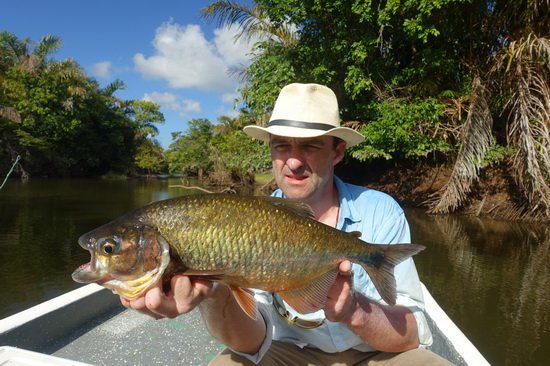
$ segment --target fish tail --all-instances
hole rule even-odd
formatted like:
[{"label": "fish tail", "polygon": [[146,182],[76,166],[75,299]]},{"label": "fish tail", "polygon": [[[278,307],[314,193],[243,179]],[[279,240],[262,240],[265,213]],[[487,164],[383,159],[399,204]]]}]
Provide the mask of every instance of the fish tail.
[{"label": "fish tail", "polygon": [[393,245],[376,245],[377,249],[373,252],[367,254],[356,258],[357,262],[366,270],[372,280],[374,285],[384,301],[391,305],[395,305],[396,301],[396,284],[394,274],[394,267],[398,264],[426,248],[424,246],[415,244],[395,244]]}]

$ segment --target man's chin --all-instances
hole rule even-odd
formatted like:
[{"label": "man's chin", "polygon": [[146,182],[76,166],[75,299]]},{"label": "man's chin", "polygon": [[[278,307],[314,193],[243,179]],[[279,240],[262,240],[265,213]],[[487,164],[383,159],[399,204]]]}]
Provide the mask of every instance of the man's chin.
[{"label": "man's chin", "polygon": [[282,188],[283,191],[286,198],[298,200],[306,200],[311,196],[311,192],[303,187],[305,186],[288,185],[287,186]]}]

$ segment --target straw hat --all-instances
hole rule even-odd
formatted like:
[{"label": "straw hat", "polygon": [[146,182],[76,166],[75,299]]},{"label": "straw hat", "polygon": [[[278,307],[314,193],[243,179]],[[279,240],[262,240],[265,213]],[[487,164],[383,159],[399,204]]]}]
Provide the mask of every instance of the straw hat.
[{"label": "straw hat", "polygon": [[325,86],[314,84],[304,84],[294,83],[286,86],[282,89],[276,102],[267,128],[252,125],[244,127],[244,132],[251,137],[268,142],[271,134],[279,136],[304,138],[328,135],[338,137],[347,142],[348,147],[364,142],[364,137],[356,131],[350,128],[340,126],[340,119],[337,98],[333,91]]}]

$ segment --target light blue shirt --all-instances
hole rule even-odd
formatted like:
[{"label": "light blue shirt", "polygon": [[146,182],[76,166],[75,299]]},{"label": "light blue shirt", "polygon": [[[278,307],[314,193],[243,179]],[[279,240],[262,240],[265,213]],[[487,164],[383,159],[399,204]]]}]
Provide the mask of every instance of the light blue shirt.
[{"label": "light blue shirt", "polygon": [[[374,190],[345,183],[335,176],[335,182],[338,192],[340,204],[340,218],[336,228],[348,232],[357,231],[361,233],[361,240],[375,244],[387,244],[410,243],[410,230],[403,211],[396,201],[387,194]],[[273,304],[272,295],[268,292],[256,290],[255,295],[259,310],[266,323],[267,335],[258,353],[252,355],[236,352],[257,364],[269,348],[272,340],[290,342],[302,347],[314,347],[330,353],[339,352],[352,348],[365,352],[376,351],[343,324],[326,321],[319,328],[305,329],[290,324],[278,314]],[[421,346],[429,346],[432,342],[432,336],[423,313],[424,303],[419,279],[412,257],[396,266],[394,272],[397,294],[396,304],[407,306],[413,313],[417,323]],[[359,264],[352,264],[354,291],[378,302],[384,303],[365,270]],[[304,319],[324,319],[324,314],[321,310],[316,313],[298,316]],[[277,197],[283,197],[283,192],[279,189],[272,194]],[[287,309],[293,317],[297,314],[287,305]]]}]

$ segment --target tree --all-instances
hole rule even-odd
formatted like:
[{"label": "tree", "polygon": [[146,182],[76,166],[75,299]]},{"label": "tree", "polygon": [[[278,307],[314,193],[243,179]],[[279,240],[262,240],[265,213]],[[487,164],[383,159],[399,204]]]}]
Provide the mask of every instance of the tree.
[{"label": "tree", "polygon": [[158,173],[166,172],[167,166],[164,157],[163,149],[159,142],[155,140],[147,139],[137,147],[135,158],[135,165],[140,169],[148,173],[148,175]]},{"label": "tree", "polygon": [[112,94],[125,84],[117,80],[101,90],[95,80],[89,78],[77,63],[70,59],[57,61],[48,57],[60,44],[59,38],[49,36],[45,37],[31,49],[32,42],[27,39],[20,40],[11,33],[1,32],[0,38],[0,164],[8,164],[18,155],[22,157],[18,165],[18,172],[22,175],[98,175],[110,171],[125,172],[132,167],[136,148],[146,138],[157,133],[152,123],[164,121],[157,107],[149,102],[119,100]]},{"label": "tree", "polygon": [[140,100],[132,100],[124,103],[124,108],[126,116],[132,120],[134,125],[136,140],[138,141],[149,138],[153,138],[158,135],[158,129],[155,125],[155,123],[164,123],[165,120],[163,115],[160,111],[160,106],[152,101]]},{"label": "tree", "polygon": [[[509,172],[527,201],[516,207],[510,217],[538,217],[547,218],[550,214],[550,42],[547,28],[550,21],[549,2],[545,0],[531,0],[508,3],[497,1],[492,4],[492,10],[484,20],[484,26],[493,40],[492,47],[478,50],[485,58],[472,60],[474,79],[471,96],[472,100],[467,122],[462,131],[462,145],[450,180],[431,203],[431,213],[446,213],[454,211],[466,202],[473,183],[477,181],[483,158],[496,143],[504,144],[511,152],[507,163]],[[492,113],[491,109],[496,109],[499,114]]]},{"label": "tree", "polygon": [[213,136],[213,124],[207,119],[193,119],[188,122],[188,127],[186,135],[179,132],[172,133],[172,141],[166,153],[166,159],[171,173],[190,173],[197,174],[201,179],[205,171],[209,170],[212,165],[210,158],[209,143]]},{"label": "tree", "polygon": [[209,158],[212,162],[214,170],[219,173],[223,172],[227,175],[237,175],[242,176],[247,173],[265,172],[271,168],[271,159],[269,150],[267,145],[262,142],[251,138],[242,132],[243,127],[248,124],[250,116],[244,110],[239,117],[233,118],[222,116],[218,118],[218,122],[214,127],[214,134],[209,143],[211,153]]},{"label": "tree", "polygon": [[281,87],[294,80],[295,75],[291,64],[289,60],[293,51],[298,45],[298,38],[294,27],[288,22],[276,22],[269,18],[268,9],[259,2],[255,7],[249,7],[230,0],[223,0],[214,2],[202,10],[203,17],[207,20],[217,19],[218,26],[230,26],[236,23],[242,28],[237,37],[255,38],[259,40],[255,45],[253,51],[253,61],[251,65],[240,72],[240,77],[245,83],[241,91],[242,100],[249,108],[249,113],[253,115],[258,123],[263,124],[267,123],[267,117]]},{"label": "tree", "polygon": [[[217,10],[221,22],[235,21],[254,32],[258,27],[254,21],[246,22],[254,13],[265,24],[292,30],[294,42],[289,43],[269,41],[257,43],[255,57],[247,72],[241,96],[259,125],[266,122],[262,118],[274,101],[276,92],[286,81],[322,83],[332,88],[337,94],[343,119],[367,134],[367,141],[353,150],[353,155],[363,160],[379,156],[390,159],[431,154],[457,160],[451,180],[430,202],[432,212],[455,212],[467,203],[473,185],[489,160],[499,156],[499,162],[509,157],[506,167],[529,204],[518,208],[518,216],[548,217],[550,213],[549,164],[549,48],[548,44],[549,0],[492,1],[472,0],[395,0],[359,2],[352,0],[331,1],[327,0],[258,0],[250,12],[232,2],[224,6],[238,11]],[[431,104],[443,107],[437,118],[426,120],[418,110]],[[399,111],[407,109],[418,116],[416,120],[405,119]],[[398,130],[401,136],[391,136]]]},{"label": "tree", "polygon": [[45,66],[51,54],[61,47],[61,42],[60,38],[52,35],[46,35],[33,47],[31,53],[30,46],[32,43],[30,39],[26,38],[21,40],[12,33],[4,31],[0,33],[0,71],[16,66],[21,68],[29,72],[33,72]]},{"label": "tree", "polygon": [[[21,40],[12,33],[5,31],[0,32],[0,83],[5,82],[6,72],[11,68],[18,68],[30,72],[35,72],[39,69],[44,67],[49,56],[60,47],[61,43],[60,39],[54,36],[48,35],[42,38],[31,51],[31,40],[27,38]],[[0,91],[0,146],[4,146],[0,151],[0,157],[5,156],[9,156],[13,161],[19,154],[16,133],[18,125],[21,121],[20,113],[16,109],[9,105],[5,91]],[[22,175],[26,176],[29,174],[23,169],[22,164],[18,164],[18,169]]]}]

